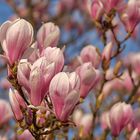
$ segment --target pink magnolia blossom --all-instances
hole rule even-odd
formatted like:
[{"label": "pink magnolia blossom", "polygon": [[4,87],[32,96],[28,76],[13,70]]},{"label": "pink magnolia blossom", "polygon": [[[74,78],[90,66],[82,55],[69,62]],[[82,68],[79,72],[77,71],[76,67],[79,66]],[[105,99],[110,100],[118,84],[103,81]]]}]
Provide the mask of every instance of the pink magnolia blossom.
[{"label": "pink magnolia blossom", "polygon": [[60,30],[59,30],[58,26],[54,25],[54,23],[49,22],[47,23],[42,25],[37,34],[37,41],[40,52],[45,48],[50,46],[52,47],[56,47],[59,39],[60,34]]},{"label": "pink magnolia blossom", "polygon": [[[109,94],[113,92],[111,91],[122,91],[122,90],[126,92],[124,93],[128,93],[128,94],[132,91],[133,87],[132,79],[131,79],[129,74],[128,71],[124,71],[122,75],[121,74],[120,78],[114,78],[113,80],[106,82],[103,88],[103,90],[104,98],[108,97]],[[109,79],[109,77],[105,78],[108,79]]]},{"label": "pink magnolia blossom", "polygon": [[33,35],[33,29],[30,23],[26,21],[23,19],[19,19],[17,20],[12,22],[8,21],[2,24],[2,26],[0,28],[0,41],[5,54],[4,54],[8,60],[10,64],[11,65],[12,65],[16,62],[20,60],[25,50],[28,48],[32,41]]},{"label": "pink magnolia blossom", "polygon": [[123,13],[122,18],[123,23],[124,22],[127,32],[130,32],[134,30],[136,26],[140,21],[140,1],[138,0],[129,0],[126,11]]},{"label": "pink magnolia blossom", "polygon": [[133,114],[133,111],[131,105],[127,104],[123,102],[124,103],[118,102],[120,103],[115,104],[111,109],[109,113],[110,124],[110,128],[112,133],[112,135],[117,136],[120,134],[121,130],[131,122]]},{"label": "pink magnolia blossom", "polygon": [[22,57],[22,59],[27,59],[31,64],[35,62],[39,57],[40,55],[39,51],[37,47],[37,42],[34,42],[30,47],[26,49]]},{"label": "pink magnolia blossom", "polygon": [[89,12],[92,18],[96,20],[100,20],[101,16],[102,17],[104,10],[104,8],[102,2],[99,0],[88,0],[87,5]]},{"label": "pink magnolia blossom", "polygon": [[13,116],[10,105],[9,104],[7,101],[0,99],[0,126],[4,125],[4,123],[8,122]]},{"label": "pink magnolia blossom", "polygon": [[55,73],[57,73],[61,71],[64,65],[64,57],[63,53],[60,49],[60,48],[55,47],[51,48],[52,47],[47,47],[47,48],[43,50],[42,55],[43,57],[44,55],[49,62],[54,62],[55,64],[55,71],[56,69]]},{"label": "pink magnolia blossom", "polygon": [[11,106],[16,119],[17,120],[19,121],[23,119],[24,117],[22,111],[23,108],[26,108],[25,102],[24,101],[17,92],[15,89],[13,92],[11,88],[9,91],[9,97]]},{"label": "pink magnolia blossom", "polygon": [[22,59],[18,65],[17,76],[19,84],[25,89],[30,97],[31,103],[36,106],[39,105],[42,101],[45,95],[47,95],[49,86],[51,80],[54,75],[62,70],[64,63],[64,57],[62,52],[59,48],[53,47],[55,48],[48,47],[47,48],[43,50],[40,57],[35,60],[33,64],[30,63],[26,60],[28,59]]},{"label": "pink magnolia blossom", "polygon": [[91,62],[94,67],[97,68],[99,67],[101,58],[99,52],[98,53],[97,48],[91,45],[87,45],[89,46],[84,47],[81,52],[80,55],[83,62]]},{"label": "pink magnolia blossom", "polygon": [[49,87],[50,82],[55,73],[55,63],[51,63],[44,57],[39,58],[37,61],[36,60],[32,66],[29,79],[30,91],[30,95],[31,103],[36,106],[40,105],[45,95],[47,94]]},{"label": "pink magnolia blossom", "polygon": [[132,91],[133,87],[133,83],[131,78],[128,72],[129,71],[124,71],[123,75],[119,78],[122,78],[118,81],[120,81],[120,83],[124,89],[128,92]]},{"label": "pink magnolia blossom", "polygon": [[76,71],[79,76],[81,81],[80,90],[80,96],[81,98],[85,98],[88,94],[91,89],[92,88],[94,87],[98,80],[98,77],[96,77],[96,71],[92,65],[91,63],[84,63],[84,64],[78,67]]},{"label": "pink magnolia blossom", "polygon": [[70,73],[61,72],[56,75],[55,75],[50,84],[49,91],[49,92],[54,109],[55,114],[58,119],[65,122],[66,121],[68,120],[69,114],[70,116],[72,112],[79,100],[80,95],[79,94],[80,81],[79,77],[75,72],[71,73]]},{"label": "pink magnolia blossom", "polygon": [[124,63],[126,66],[131,66],[134,71],[137,75],[140,75],[140,53],[133,53],[129,54],[126,58],[125,56]]}]

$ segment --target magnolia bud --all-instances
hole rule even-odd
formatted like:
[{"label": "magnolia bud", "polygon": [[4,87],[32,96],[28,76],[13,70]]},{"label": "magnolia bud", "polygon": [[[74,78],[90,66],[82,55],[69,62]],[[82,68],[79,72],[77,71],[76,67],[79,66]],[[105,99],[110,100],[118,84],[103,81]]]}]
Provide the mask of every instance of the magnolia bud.
[{"label": "magnolia bud", "polygon": [[94,87],[96,80],[96,72],[94,68],[91,63],[84,63],[84,64],[78,67],[76,71],[79,76],[81,81],[80,92],[80,96],[81,98],[85,98],[88,94],[91,89],[92,88]]},{"label": "magnolia bud", "polygon": [[45,95],[47,94],[49,87],[50,82],[55,73],[55,64],[53,63],[48,62],[46,58],[44,57],[42,57],[37,60],[36,60],[32,66],[30,75],[29,79],[30,89],[30,93],[31,103],[36,106],[40,105]]},{"label": "magnolia bud", "polygon": [[132,120],[133,112],[131,105],[124,103],[122,103],[118,102],[120,103],[115,104],[111,109],[109,113],[110,124],[110,128],[112,133],[113,134],[111,135],[118,136],[123,128]]},{"label": "magnolia bud", "polygon": [[65,122],[71,114],[79,100],[79,92],[80,80],[78,76],[75,72],[68,74],[64,72],[59,72],[61,73],[56,74],[52,80],[50,84],[49,91],[51,99],[54,109],[56,117],[60,120]]},{"label": "magnolia bud", "polygon": [[54,23],[49,22],[47,23],[42,25],[37,34],[37,41],[40,52],[41,51],[47,47],[51,46],[52,47],[56,47],[59,39],[60,34],[60,30],[59,30],[58,26],[54,25]]},{"label": "magnolia bud", "polygon": [[84,47],[81,52],[80,55],[83,62],[91,62],[93,66],[93,67],[98,68],[100,63],[100,59],[101,60],[99,52],[96,47],[92,46],[93,45],[89,45],[85,47]]},{"label": "magnolia bud", "polygon": [[64,57],[63,52],[59,49],[61,48],[55,48],[57,47],[51,48],[52,47],[47,47],[44,51],[43,49],[42,56],[45,56],[48,61],[50,62],[54,62],[55,64],[55,73],[57,73],[61,71],[64,65]]}]

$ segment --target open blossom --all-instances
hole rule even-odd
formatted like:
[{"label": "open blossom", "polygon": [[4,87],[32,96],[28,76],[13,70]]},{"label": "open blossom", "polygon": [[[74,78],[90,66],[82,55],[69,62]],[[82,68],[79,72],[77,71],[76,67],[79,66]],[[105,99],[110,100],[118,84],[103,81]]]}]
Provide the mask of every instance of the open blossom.
[{"label": "open blossom", "polygon": [[2,26],[0,28],[0,41],[5,54],[4,54],[8,61],[10,65],[12,65],[16,62],[20,60],[25,50],[28,48],[32,41],[33,35],[33,29],[31,25],[31,24],[23,19],[19,19],[17,20],[12,22],[8,21],[2,24]]},{"label": "open blossom", "polygon": [[111,109],[109,113],[110,124],[110,128],[112,133],[112,135],[117,136],[119,135],[121,131],[127,124],[131,122],[133,114],[133,111],[131,105],[127,104],[123,102],[124,103],[118,102],[120,103],[115,104]]},{"label": "open blossom", "polygon": [[83,62],[91,62],[94,67],[97,68],[99,67],[101,58],[99,53],[96,47],[92,46],[93,45],[89,45],[85,47],[84,47],[81,52],[80,55],[81,58]]},{"label": "open blossom", "polygon": [[24,101],[21,96],[20,96],[16,90],[12,91],[12,89],[10,89],[9,92],[9,97],[11,106],[16,119],[17,121],[18,119],[18,121],[23,119],[24,118],[23,114],[21,110],[22,109],[24,108],[25,110],[26,106],[26,105]]},{"label": "open blossom", "polygon": [[123,14],[122,16],[122,20],[124,23],[127,31],[129,32],[133,31],[136,26],[140,21],[140,1],[138,0],[129,0],[126,10]]},{"label": "open blossom", "polygon": [[92,88],[94,87],[98,80],[97,76],[98,77],[97,75],[96,77],[96,71],[90,62],[89,63],[85,63],[82,65],[78,67],[76,71],[79,76],[81,81],[80,90],[80,96],[81,98],[85,98],[88,94],[91,89]]},{"label": "open blossom", "polygon": [[3,124],[7,122],[11,119],[10,118],[14,117],[13,116],[10,105],[9,105],[7,101],[0,99],[0,126],[5,125]]},{"label": "open blossom", "polygon": [[54,23],[49,22],[47,23],[42,25],[37,34],[37,41],[40,52],[45,48],[50,46],[52,47],[56,47],[59,39],[60,34],[60,30],[59,30],[58,26],[54,25]]},{"label": "open blossom", "polygon": [[75,72],[71,73],[70,73],[61,72],[56,75],[55,75],[50,84],[49,91],[49,92],[54,109],[56,117],[60,120],[65,122],[71,114],[72,112],[79,100],[80,95],[79,94],[80,81],[79,77]]}]

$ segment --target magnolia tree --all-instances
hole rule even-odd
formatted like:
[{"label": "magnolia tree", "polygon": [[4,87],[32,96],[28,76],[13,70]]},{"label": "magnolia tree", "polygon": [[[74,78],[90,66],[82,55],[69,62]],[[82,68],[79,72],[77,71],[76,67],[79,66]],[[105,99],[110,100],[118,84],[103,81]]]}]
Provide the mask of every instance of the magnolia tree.
[{"label": "magnolia tree", "polygon": [[[98,46],[88,45],[83,48],[78,56],[70,63],[66,63],[66,57],[64,54],[66,49],[66,45],[60,49],[58,45],[61,33],[59,27],[52,22],[46,22],[37,30],[27,20],[19,18],[13,21],[7,21],[0,26],[0,40],[3,51],[1,57],[5,62],[7,66],[7,78],[11,85],[3,83],[3,86],[10,87],[9,94],[10,105],[4,100],[0,99],[0,119],[1,139],[20,140],[51,140],[56,139],[89,140],[104,140],[111,139],[115,140],[120,139],[138,140],[140,132],[140,106],[139,102],[140,86],[140,52],[128,54],[125,58],[122,55],[126,47],[126,41],[130,38],[137,34],[138,25],[140,21],[140,0],[130,0],[126,2],[123,0],[90,0],[86,2],[87,11],[89,11],[90,19],[94,25],[104,45],[104,49],[100,50]],[[12,110],[11,112],[10,106],[11,105]],[[15,118],[15,124],[13,119],[13,118]]]}]

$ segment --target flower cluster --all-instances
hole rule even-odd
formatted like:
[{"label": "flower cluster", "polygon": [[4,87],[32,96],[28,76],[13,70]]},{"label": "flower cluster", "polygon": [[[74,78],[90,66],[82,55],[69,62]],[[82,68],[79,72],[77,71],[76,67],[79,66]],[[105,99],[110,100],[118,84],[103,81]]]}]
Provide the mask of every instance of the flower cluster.
[{"label": "flower cluster", "polygon": [[[102,40],[103,50],[97,47],[88,43],[73,60],[68,61],[65,51],[68,48],[60,43],[61,37],[61,28],[60,28],[52,22],[43,23],[41,27],[37,30],[33,24],[34,16],[30,18],[31,23],[24,19],[20,18],[13,21],[7,21],[0,26],[0,42],[2,47],[3,53],[0,57],[6,62],[7,70],[7,80],[1,80],[1,85],[5,88],[9,88],[9,98],[12,112],[8,103],[4,100],[0,100],[0,110],[3,114],[0,117],[0,129],[4,130],[7,129],[6,124],[10,125],[10,120],[15,118],[17,125],[14,129],[18,131],[21,135],[13,135],[12,140],[18,139],[43,140],[67,138],[69,135],[69,130],[74,130],[73,139],[82,140],[88,139],[103,140],[108,139],[108,135],[114,138],[119,137],[122,132],[127,139],[134,140],[139,139],[140,129],[140,110],[139,106],[140,84],[140,53],[132,53],[124,57],[120,54],[124,51],[126,46],[125,42],[136,32],[136,28],[140,20],[140,2],[137,0],[130,0],[127,2],[124,0],[83,0],[84,5],[81,9],[86,7],[97,30]],[[70,12],[78,7],[79,1],[76,3],[72,0],[68,4],[66,0],[61,0],[61,5],[59,5],[59,12],[66,11]],[[11,136],[11,133],[8,129],[8,134],[4,135],[0,135],[0,139],[6,139],[6,135]],[[119,36],[119,31],[123,29],[124,38]],[[95,131],[102,131],[102,136],[96,135]],[[23,14],[27,15],[31,12],[30,10]],[[36,11],[39,15],[40,10],[31,9]],[[36,2],[31,4],[38,7]],[[12,0],[7,1],[13,5]]]},{"label": "flower cluster", "polygon": [[[33,42],[33,29],[31,24],[23,19],[19,19],[12,22],[8,21],[3,24],[0,29],[0,35],[2,47],[4,52],[3,56],[7,62],[8,74],[8,78],[11,83],[13,87],[9,91],[9,96],[13,112],[22,129],[27,129],[35,136],[38,129],[38,135],[47,133],[56,127],[60,128],[59,127],[59,121],[62,126],[63,125],[69,124],[69,118],[73,111],[76,106],[81,103],[80,99],[83,98],[84,99],[92,88],[98,83],[99,77],[98,70],[94,69],[100,65],[94,60],[99,59],[100,62],[100,55],[97,53],[95,48],[91,46],[88,47],[80,53],[84,63],[80,66],[73,72],[68,72],[68,68],[64,68],[64,58],[63,49],[58,48],[56,47],[60,36],[60,31],[58,27],[52,23],[47,23],[42,25],[37,34],[36,41]],[[97,54],[96,55],[93,61],[95,62],[90,62],[90,60],[86,60],[85,54],[87,51],[86,49],[90,49]]]},{"label": "flower cluster", "polygon": [[127,3],[123,0],[89,0],[87,3],[87,5],[89,12],[91,16],[94,20],[97,27],[100,28],[104,27],[105,30],[117,28],[115,27],[120,25],[113,25],[113,21],[116,16],[117,15],[120,19],[120,23],[121,21],[124,25],[127,32],[129,33],[133,32],[133,31],[140,21],[140,2],[137,0],[129,0],[129,2]]}]

